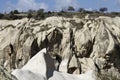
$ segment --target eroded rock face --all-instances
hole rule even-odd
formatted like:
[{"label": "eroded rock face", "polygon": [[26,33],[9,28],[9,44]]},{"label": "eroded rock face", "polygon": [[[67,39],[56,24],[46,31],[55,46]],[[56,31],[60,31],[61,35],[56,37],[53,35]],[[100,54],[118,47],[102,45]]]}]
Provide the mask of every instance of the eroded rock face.
[{"label": "eroded rock face", "polygon": [[55,70],[54,63],[52,59],[48,53],[47,53],[46,49],[43,49],[39,52],[27,62],[28,63],[24,65],[21,69],[17,69],[12,72],[12,73],[18,80],[22,80],[20,79],[25,80],[45,80],[53,75],[53,71]]},{"label": "eroded rock face", "polygon": [[46,49],[43,49],[39,52],[28,61],[26,65],[25,65],[20,69],[16,69],[12,72],[12,76],[13,75],[19,80],[88,80],[88,79],[92,80],[96,80],[96,76],[94,72],[94,71],[91,70],[86,72],[85,74],[74,75],[66,73],[62,73],[62,72],[55,71],[55,68],[53,60],[49,54],[48,53]]},{"label": "eroded rock face", "polygon": [[47,19],[39,21],[31,19],[30,20],[26,19],[17,20],[11,21],[4,20],[0,20],[0,64],[8,69],[20,68],[24,66],[27,62],[41,50],[44,48],[46,48],[48,52],[54,61],[55,66],[56,70],[60,71],[65,73],[78,74],[84,73],[89,70],[93,70],[99,72],[105,71],[109,71],[113,70],[119,73],[120,71],[120,53],[119,55],[120,49],[120,21],[119,23],[120,17],[111,18],[102,16],[94,19],[84,18],[86,19],[73,18],[53,17],[48,17]]}]

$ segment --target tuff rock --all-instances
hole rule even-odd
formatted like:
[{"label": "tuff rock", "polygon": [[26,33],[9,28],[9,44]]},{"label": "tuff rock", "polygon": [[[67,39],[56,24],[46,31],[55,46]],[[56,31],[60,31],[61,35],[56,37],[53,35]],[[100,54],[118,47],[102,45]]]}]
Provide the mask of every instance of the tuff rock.
[{"label": "tuff rock", "polygon": [[[24,69],[24,68],[34,56],[36,56],[39,52],[41,50],[46,47],[47,52],[50,56],[52,59],[54,64],[55,70],[62,72],[61,74],[67,73],[74,74],[79,74],[83,73],[83,74],[91,70],[99,73],[106,72],[110,72],[114,71],[116,73],[120,73],[120,53],[119,55],[120,49],[120,17],[114,17],[114,18],[102,16],[95,18],[92,19],[88,18],[68,18],[60,17],[52,16],[54,17],[49,17],[44,20],[27,19],[27,18],[22,19],[18,20],[0,20],[0,65],[7,69],[7,70],[18,69]],[[114,74],[118,76],[120,75],[118,74]],[[25,73],[29,73],[29,71]],[[55,72],[56,74],[57,76],[57,72]]]}]

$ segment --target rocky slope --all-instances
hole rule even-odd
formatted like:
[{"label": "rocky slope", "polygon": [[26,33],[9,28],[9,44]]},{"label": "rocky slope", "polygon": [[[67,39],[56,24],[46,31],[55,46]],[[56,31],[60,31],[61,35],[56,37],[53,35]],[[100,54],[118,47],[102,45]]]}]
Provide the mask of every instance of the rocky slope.
[{"label": "rocky slope", "polygon": [[120,70],[120,21],[120,17],[114,17],[114,18],[102,16],[94,19],[88,17],[80,19],[76,17],[72,18],[57,17],[53,16],[55,17],[49,17],[44,20],[40,20],[40,21],[32,19],[28,19],[26,18],[19,20],[11,20],[13,21],[7,20],[0,20],[0,65],[4,67],[9,70],[15,69],[17,68],[21,68],[34,56],[41,50],[44,48],[46,48],[49,55],[51,56],[55,66],[55,70],[60,71],[64,73],[77,74],[85,73],[88,71],[92,70],[96,72],[101,73],[107,72],[113,75],[113,74],[119,76]]}]

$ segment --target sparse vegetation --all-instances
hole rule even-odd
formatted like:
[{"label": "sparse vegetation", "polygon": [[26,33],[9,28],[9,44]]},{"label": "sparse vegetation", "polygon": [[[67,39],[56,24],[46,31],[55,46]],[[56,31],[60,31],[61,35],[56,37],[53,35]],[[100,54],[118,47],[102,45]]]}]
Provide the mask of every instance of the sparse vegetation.
[{"label": "sparse vegetation", "polygon": [[103,7],[98,10],[101,12],[106,12],[108,9],[105,7]]},{"label": "sparse vegetation", "polygon": [[13,13],[15,14],[19,14],[19,11],[18,10],[14,10]]},{"label": "sparse vegetation", "polygon": [[72,16],[76,15],[80,18],[84,18],[86,14],[90,14],[91,17],[105,16],[103,15],[112,17],[119,16],[120,16],[120,12],[110,12],[112,13],[108,12],[110,13],[106,12],[109,10],[105,7],[100,8],[97,12],[97,10],[89,11],[88,11],[83,8],[79,8],[78,11],[75,11],[74,7],[70,6],[66,9],[64,7],[61,11],[57,12],[50,12],[52,11],[45,12],[45,10],[43,9],[35,10],[31,10],[31,9],[26,12],[19,12],[18,10],[14,10],[9,13],[3,13],[5,14],[1,13],[0,14],[0,19],[6,19],[11,20],[20,19],[25,17],[37,19],[37,20],[44,19],[47,17],[53,16],[57,16],[70,17],[74,17]]},{"label": "sparse vegetation", "polygon": [[85,9],[83,8],[79,8],[78,12],[84,13],[85,11]]},{"label": "sparse vegetation", "polygon": [[68,7],[68,11],[75,11],[74,7],[70,6]]},{"label": "sparse vegetation", "polygon": [[44,9],[39,9],[38,11],[37,9],[36,15],[33,17],[36,19],[44,19],[45,18]]}]

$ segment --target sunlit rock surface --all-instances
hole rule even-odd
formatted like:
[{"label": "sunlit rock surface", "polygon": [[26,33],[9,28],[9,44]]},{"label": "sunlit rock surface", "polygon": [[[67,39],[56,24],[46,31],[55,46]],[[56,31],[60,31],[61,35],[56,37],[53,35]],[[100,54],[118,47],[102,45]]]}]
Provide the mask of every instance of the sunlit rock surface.
[{"label": "sunlit rock surface", "polygon": [[74,75],[66,73],[62,73],[62,72],[55,71],[54,63],[52,59],[48,53],[47,53],[46,49],[43,49],[30,59],[27,64],[20,69],[16,69],[11,73],[19,80],[48,80],[46,79],[51,80],[88,80],[88,79],[92,80],[96,80],[96,77],[93,71],[92,70],[88,71],[84,74]]},{"label": "sunlit rock surface", "polygon": [[[28,61],[31,61],[32,57],[38,55],[39,51],[46,47],[48,53],[52,59],[54,64],[55,70],[60,71],[62,75],[62,73],[79,74],[83,74],[91,70],[100,73],[102,72],[115,73],[115,75],[119,75],[120,71],[120,53],[119,55],[120,49],[120,17],[114,17],[114,18],[102,16],[95,18],[89,19],[91,18],[70,18],[58,17],[52,16],[54,17],[49,17],[44,20],[40,20],[30,19],[25,18],[20,20],[0,20],[0,65],[5,67],[7,70],[20,69],[26,69],[26,68],[25,66],[29,64],[30,65]],[[27,67],[27,69],[34,66],[35,68],[37,71],[33,70],[36,73],[41,73],[42,76],[48,76],[39,71],[41,68],[42,70],[42,65],[38,71],[35,65],[31,66]],[[46,63],[44,62],[44,64],[48,64]],[[34,73],[29,72],[32,74]],[[43,70],[45,69],[44,67]],[[26,74],[28,73],[27,71]]]}]

